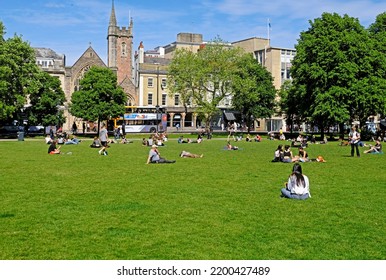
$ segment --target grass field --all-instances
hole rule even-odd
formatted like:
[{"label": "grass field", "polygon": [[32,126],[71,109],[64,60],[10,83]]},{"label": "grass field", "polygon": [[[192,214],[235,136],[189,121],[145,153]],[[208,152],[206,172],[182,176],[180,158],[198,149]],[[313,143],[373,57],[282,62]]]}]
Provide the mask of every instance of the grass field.
[{"label": "grass field", "polygon": [[[175,138],[159,148],[162,156],[178,161],[174,164],[145,164],[149,148],[142,147],[139,139],[130,144],[112,144],[108,156],[99,156],[97,150],[89,147],[90,141],[84,141],[79,145],[62,146],[63,155],[48,155],[44,140],[8,141],[0,142],[1,165],[0,206],[0,259],[73,260],[149,260],[296,260],[313,259],[386,260],[386,176],[385,169],[386,155],[362,154],[360,158],[350,156],[350,147],[339,147],[336,141],[324,145],[311,145],[307,149],[312,159],[322,154],[327,163],[302,163],[304,172],[310,179],[312,197],[304,202],[280,198],[280,191],[292,168],[292,164],[270,162],[277,145],[285,142],[264,140],[260,143],[237,142],[240,151],[225,151],[225,139],[204,140],[203,144],[178,144]],[[203,158],[193,159],[177,157],[181,150],[205,154]]]}]

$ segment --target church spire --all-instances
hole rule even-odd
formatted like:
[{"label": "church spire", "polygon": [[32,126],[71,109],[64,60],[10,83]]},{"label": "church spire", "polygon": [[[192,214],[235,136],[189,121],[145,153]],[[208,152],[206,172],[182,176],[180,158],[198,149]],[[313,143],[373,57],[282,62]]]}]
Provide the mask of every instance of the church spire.
[{"label": "church spire", "polygon": [[114,4],[114,0],[112,0],[112,6],[110,18],[109,26],[117,26],[117,22],[115,12]]}]

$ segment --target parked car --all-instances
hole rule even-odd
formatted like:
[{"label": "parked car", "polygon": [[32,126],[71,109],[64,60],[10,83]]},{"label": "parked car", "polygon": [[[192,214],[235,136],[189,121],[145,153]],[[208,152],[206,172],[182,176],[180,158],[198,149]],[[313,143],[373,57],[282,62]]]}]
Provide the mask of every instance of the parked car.
[{"label": "parked car", "polygon": [[24,127],[23,126],[11,125],[2,125],[4,126],[0,126],[0,136],[6,138],[17,138],[18,136],[18,132],[22,132],[24,131]]},{"label": "parked car", "polygon": [[29,135],[30,134],[44,134],[44,126],[36,125],[38,126],[29,126],[27,131]]}]

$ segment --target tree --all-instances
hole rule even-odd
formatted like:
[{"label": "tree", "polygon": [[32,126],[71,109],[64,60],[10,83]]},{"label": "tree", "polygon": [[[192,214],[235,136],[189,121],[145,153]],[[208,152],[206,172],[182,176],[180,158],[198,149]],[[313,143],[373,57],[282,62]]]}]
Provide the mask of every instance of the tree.
[{"label": "tree", "polygon": [[246,118],[246,122],[248,127],[248,133],[249,131],[254,118],[266,118],[271,117],[274,113],[276,91],[273,85],[273,79],[270,73],[256,61],[251,54],[244,54],[237,62],[238,65],[232,85],[234,94],[232,101],[232,103],[236,109],[240,111]]},{"label": "tree", "polygon": [[337,123],[341,124],[355,120],[363,121],[369,116],[381,110],[384,105],[384,97],[380,94],[384,88],[384,83],[380,77],[373,60],[377,61],[373,50],[373,43],[367,31],[362,27],[357,19],[345,15],[342,17],[337,14],[323,13],[322,17],[310,22],[311,27],[307,31],[300,33],[300,38],[296,47],[297,52],[291,70],[296,90],[299,94],[299,100],[296,108],[301,118],[317,124],[324,135],[324,128]]},{"label": "tree", "polygon": [[291,133],[293,132],[294,124],[300,124],[301,120],[299,117],[297,109],[298,109],[299,91],[298,93],[290,80],[286,80],[281,87],[279,94],[279,104],[280,112],[285,115],[287,126],[289,124]]},{"label": "tree", "polygon": [[35,62],[35,55],[34,51],[27,42],[24,42],[20,36],[15,36],[6,40],[4,40],[5,29],[2,23],[0,23],[0,120],[14,119],[24,106],[26,102],[26,96],[33,92],[34,87],[32,86],[34,82],[36,74],[40,71]]},{"label": "tree", "polygon": [[197,68],[198,64],[196,55],[192,52],[186,49],[177,49],[172,61],[168,68],[168,87],[171,94],[178,93],[180,98],[180,101],[184,107],[186,113],[188,105],[191,105],[195,91],[199,91],[200,89],[198,81],[192,73],[196,73],[198,70]]},{"label": "tree", "polygon": [[122,88],[117,85],[117,77],[109,68],[92,66],[86,73],[84,77],[80,82],[80,90],[73,93],[71,99],[70,110],[71,114],[89,121],[98,121],[99,124],[101,120],[106,120],[112,117],[122,116],[125,111],[124,107],[127,101],[127,97]]},{"label": "tree", "polygon": [[26,114],[28,118],[28,123],[33,124],[41,124],[45,126],[64,123],[64,117],[62,111],[59,110],[59,107],[63,104],[65,100],[65,96],[58,78],[50,76],[48,73],[41,71],[36,75],[35,85],[36,89],[29,95],[30,105],[27,109]]},{"label": "tree", "polygon": [[[368,30],[372,39],[374,40],[375,48],[374,52],[377,52],[373,55],[374,59],[374,69],[376,69],[379,76],[384,78],[380,80],[386,83],[386,58],[384,54],[386,53],[386,12],[380,14],[376,17],[376,21],[372,24],[370,26]],[[383,118],[386,116],[386,103],[384,100],[384,104],[383,111],[382,108],[379,112]],[[383,87],[383,96],[385,96],[385,87]]]},{"label": "tree", "polygon": [[213,117],[218,111],[218,107],[221,101],[232,94],[232,80],[237,67],[237,63],[238,59],[241,55],[241,50],[237,48],[233,48],[218,38],[204,46],[198,53],[192,53],[183,50],[176,52],[176,56],[172,60],[169,66],[169,73],[168,77],[171,94],[177,93],[181,95],[185,101],[190,100],[198,107],[196,111],[205,121],[207,129]]}]

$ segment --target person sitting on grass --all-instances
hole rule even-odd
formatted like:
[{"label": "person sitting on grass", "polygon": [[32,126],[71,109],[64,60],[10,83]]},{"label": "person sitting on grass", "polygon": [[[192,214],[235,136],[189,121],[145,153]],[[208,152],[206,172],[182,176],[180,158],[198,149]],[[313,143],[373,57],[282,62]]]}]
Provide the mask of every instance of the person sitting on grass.
[{"label": "person sitting on grass", "polygon": [[132,141],[127,139],[125,135],[122,135],[122,137],[120,143],[123,144],[134,143]]},{"label": "person sitting on grass", "polygon": [[258,134],[257,133],[254,139],[255,142],[261,142],[261,138],[262,139],[260,135]]},{"label": "person sitting on grass", "polygon": [[100,141],[98,137],[95,136],[93,142],[90,146],[92,148],[100,148],[102,146]]},{"label": "person sitting on grass", "polygon": [[278,145],[278,146],[274,153],[274,160],[273,158],[272,162],[282,162],[283,158],[283,149],[282,145]]},{"label": "person sitting on grass", "polygon": [[48,149],[48,154],[58,154],[62,153],[60,151],[60,145],[58,148],[56,145],[56,140],[53,140],[50,145]]},{"label": "person sitting on grass", "polygon": [[156,145],[152,145],[152,147],[150,151],[149,152],[148,158],[146,164],[153,163],[174,163],[177,161],[173,160],[166,160],[166,159],[161,157],[159,152],[157,148],[159,147]]},{"label": "person sitting on grass", "polygon": [[370,153],[374,154],[381,153],[382,151],[382,143],[381,145],[379,138],[378,140],[377,138],[376,143],[374,146],[370,146],[370,149],[369,149],[363,152],[366,153]]},{"label": "person sitting on grass", "polygon": [[306,162],[310,161],[308,157],[308,153],[306,152],[302,146],[297,149],[299,149],[298,156],[295,157],[297,161],[302,162]]},{"label": "person sitting on grass", "polygon": [[293,154],[291,150],[290,151],[290,147],[289,145],[285,145],[283,153],[283,160],[281,161],[288,163],[295,162],[297,159],[293,157]]},{"label": "person sitting on grass", "polygon": [[302,173],[302,168],[300,164],[299,163],[295,163],[293,167],[291,175],[290,175],[286,184],[285,183],[286,187],[281,189],[281,191],[282,197],[294,199],[304,200],[310,197],[311,197],[310,190],[309,180],[307,176]]},{"label": "person sitting on grass", "polygon": [[203,154],[199,155],[197,154],[193,154],[189,152],[185,151],[183,151],[180,153],[180,157],[185,158],[202,158],[203,156]]}]

